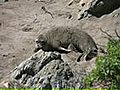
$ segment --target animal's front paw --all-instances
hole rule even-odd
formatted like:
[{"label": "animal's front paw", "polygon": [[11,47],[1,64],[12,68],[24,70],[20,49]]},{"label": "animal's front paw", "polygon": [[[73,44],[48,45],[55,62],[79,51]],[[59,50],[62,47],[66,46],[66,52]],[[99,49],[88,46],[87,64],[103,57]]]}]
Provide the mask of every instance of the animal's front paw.
[{"label": "animal's front paw", "polygon": [[34,52],[36,52],[41,49],[38,48],[36,48],[32,51]]},{"label": "animal's front paw", "polygon": [[68,51],[66,48],[66,52],[68,52],[68,53],[72,51],[68,49]]}]

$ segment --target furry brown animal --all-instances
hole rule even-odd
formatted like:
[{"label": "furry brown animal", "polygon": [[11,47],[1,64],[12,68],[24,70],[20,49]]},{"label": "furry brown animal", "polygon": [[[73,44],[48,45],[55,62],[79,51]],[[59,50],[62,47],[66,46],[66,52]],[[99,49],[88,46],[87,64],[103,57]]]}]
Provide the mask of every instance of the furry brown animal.
[{"label": "furry brown animal", "polygon": [[85,32],[78,29],[74,27],[64,27],[60,26],[62,27],[56,27],[52,28],[45,33],[41,33],[36,40],[36,46],[37,46],[35,50],[35,52],[39,50],[40,49],[44,50],[45,51],[51,51],[66,52],[68,53],[72,50],[66,49],[70,46],[68,45],[73,45],[76,49],[77,51],[82,53],[82,54],[77,61],[82,60],[86,60],[90,58],[91,60],[91,58],[96,56],[97,54],[97,49],[98,49],[94,41],[90,35],[89,35]]}]

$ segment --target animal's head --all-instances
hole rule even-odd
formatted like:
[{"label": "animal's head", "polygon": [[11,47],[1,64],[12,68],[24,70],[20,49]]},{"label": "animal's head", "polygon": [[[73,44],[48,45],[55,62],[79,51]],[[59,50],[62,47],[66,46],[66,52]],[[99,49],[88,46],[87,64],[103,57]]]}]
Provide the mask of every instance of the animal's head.
[{"label": "animal's head", "polygon": [[39,50],[40,49],[44,49],[45,48],[47,43],[45,38],[44,35],[40,34],[42,35],[39,35],[37,39],[35,40],[36,44],[35,52]]}]

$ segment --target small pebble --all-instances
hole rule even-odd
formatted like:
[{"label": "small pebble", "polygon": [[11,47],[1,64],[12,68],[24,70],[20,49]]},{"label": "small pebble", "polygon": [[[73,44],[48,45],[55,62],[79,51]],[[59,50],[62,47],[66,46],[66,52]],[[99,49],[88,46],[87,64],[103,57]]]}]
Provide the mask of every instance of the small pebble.
[{"label": "small pebble", "polygon": [[7,57],[8,55],[3,54],[3,57]]},{"label": "small pebble", "polygon": [[25,48],[22,49],[25,51]]},{"label": "small pebble", "polygon": [[14,57],[15,57],[15,55],[11,56]]}]

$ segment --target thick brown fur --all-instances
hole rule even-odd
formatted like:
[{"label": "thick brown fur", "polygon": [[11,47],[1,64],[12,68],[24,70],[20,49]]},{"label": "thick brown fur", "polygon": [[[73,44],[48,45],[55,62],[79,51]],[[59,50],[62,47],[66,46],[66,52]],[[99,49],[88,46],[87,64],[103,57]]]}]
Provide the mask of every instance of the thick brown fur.
[{"label": "thick brown fur", "polygon": [[73,45],[76,49],[78,52],[83,53],[83,54],[78,58],[83,60],[87,58],[87,57],[90,58],[88,57],[93,57],[97,55],[97,47],[94,41],[91,36],[86,33],[87,32],[82,31],[77,28],[73,27],[64,27],[60,26],[62,27],[56,27],[52,28],[46,32],[45,33],[41,33],[36,40],[36,42],[37,46],[36,51],[40,49],[42,49],[46,51],[57,51],[62,52],[60,51],[68,52],[72,51],[67,49],[69,46],[69,45]]}]

